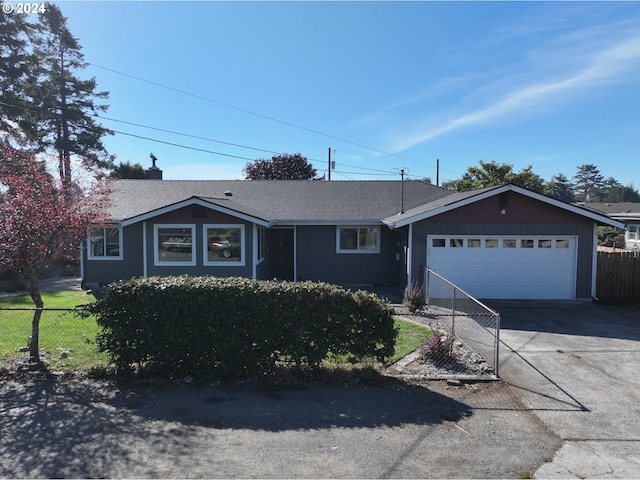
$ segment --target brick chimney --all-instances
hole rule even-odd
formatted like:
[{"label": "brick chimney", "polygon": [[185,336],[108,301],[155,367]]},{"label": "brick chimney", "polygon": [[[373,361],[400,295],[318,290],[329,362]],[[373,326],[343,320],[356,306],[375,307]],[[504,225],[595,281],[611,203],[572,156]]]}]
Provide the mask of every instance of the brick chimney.
[{"label": "brick chimney", "polygon": [[163,180],[163,171],[156,166],[157,157],[151,152],[150,157],[152,160],[152,166],[148,169],[145,172],[146,179],[155,180]]}]

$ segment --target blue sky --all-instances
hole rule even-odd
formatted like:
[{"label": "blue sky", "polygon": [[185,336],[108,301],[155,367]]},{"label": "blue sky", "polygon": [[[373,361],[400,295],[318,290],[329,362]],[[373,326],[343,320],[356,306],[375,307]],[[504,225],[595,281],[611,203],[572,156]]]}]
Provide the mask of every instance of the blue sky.
[{"label": "blue sky", "polygon": [[[107,139],[106,146],[119,160],[150,165],[149,152],[156,154],[166,179],[240,179],[246,162],[280,153],[303,153],[323,175],[327,171],[328,148],[335,149],[333,179],[399,180],[398,169],[405,168],[411,178],[436,177],[436,159],[440,159],[440,182],[455,179],[480,160],[511,163],[517,171],[529,165],[546,180],[561,172],[571,178],[580,164],[596,164],[603,175],[640,189],[640,2],[139,2],[57,1],[74,35],[79,39],[89,66],[82,74],[97,78],[99,89],[110,91],[110,108],[102,125],[121,132]],[[183,145],[187,148],[141,139],[132,135]]]}]

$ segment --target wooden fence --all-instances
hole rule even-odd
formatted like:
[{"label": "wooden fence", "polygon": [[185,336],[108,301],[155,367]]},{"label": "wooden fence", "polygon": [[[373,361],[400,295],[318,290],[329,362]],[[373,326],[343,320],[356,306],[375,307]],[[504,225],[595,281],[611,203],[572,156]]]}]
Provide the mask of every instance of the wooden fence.
[{"label": "wooden fence", "polygon": [[636,251],[609,251],[599,250],[597,253],[597,263],[596,294],[598,299],[604,302],[619,303],[623,304],[640,303],[640,252]]}]

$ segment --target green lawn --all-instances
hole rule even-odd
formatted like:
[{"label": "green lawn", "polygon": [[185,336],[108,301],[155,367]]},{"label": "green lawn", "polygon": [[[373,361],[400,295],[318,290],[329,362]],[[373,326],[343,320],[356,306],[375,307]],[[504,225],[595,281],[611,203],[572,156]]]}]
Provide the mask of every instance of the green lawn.
[{"label": "green lawn", "polygon": [[410,353],[414,351],[424,344],[431,335],[431,331],[428,327],[402,320],[395,318],[395,325],[399,331],[395,347],[395,353],[393,357],[386,362],[386,365],[390,365],[403,358]]},{"label": "green lawn", "polygon": [[[95,337],[99,329],[95,320],[76,317],[71,311],[46,310],[72,308],[92,301],[93,297],[88,295],[83,291],[64,291],[62,292],[43,292],[44,309],[40,323],[40,350],[51,368],[66,368],[70,369],[87,368],[97,364],[106,362],[106,356],[97,352],[95,346]],[[0,310],[0,362],[14,355],[29,355],[18,351],[26,346],[31,332],[32,310]],[[34,304],[28,294],[0,299],[0,308],[33,308]]]},{"label": "green lawn", "polygon": [[[98,365],[107,363],[107,355],[96,352],[95,337],[100,330],[93,318],[81,319],[69,311],[46,310],[60,308],[71,308],[93,301],[93,297],[82,291],[64,291],[62,292],[43,292],[44,309],[40,324],[40,347],[45,359],[51,368],[86,369]],[[0,309],[0,363],[17,354],[24,355],[29,353],[19,353],[20,348],[26,347],[30,335],[33,312],[16,310],[10,311]],[[389,366],[423,345],[430,335],[429,328],[395,318],[395,325],[399,331],[396,343],[396,354],[384,364]],[[0,308],[33,308],[33,302],[27,294],[0,299]]]}]

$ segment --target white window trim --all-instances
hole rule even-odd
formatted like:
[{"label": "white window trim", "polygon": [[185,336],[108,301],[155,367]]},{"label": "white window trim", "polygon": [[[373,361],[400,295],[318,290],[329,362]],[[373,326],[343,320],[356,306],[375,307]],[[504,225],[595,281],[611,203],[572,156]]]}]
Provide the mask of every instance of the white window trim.
[{"label": "white window trim", "polygon": [[[196,231],[195,224],[154,224],[154,266],[162,267],[163,266],[196,266],[196,250],[195,246],[196,242]],[[192,247],[192,260],[188,262],[173,262],[161,261],[159,258],[158,230],[163,228],[182,229],[191,229]]]},{"label": "white window trim", "polygon": [[[336,226],[336,253],[341,254],[380,254],[381,236],[381,230],[382,230],[380,225],[358,225],[348,226]],[[378,233],[376,240],[376,248],[372,250],[350,249],[340,249],[340,231],[343,229],[358,229],[358,247],[359,245],[359,230],[368,228],[376,228]]]},{"label": "white window trim", "polygon": [[254,233],[254,237],[256,265],[260,264],[265,260],[266,252],[265,240],[266,238],[265,228],[261,226],[254,224],[256,228],[255,227]]},{"label": "white window trim", "polygon": [[[121,225],[117,224],[112,224],[114,225],[108,226],[96,225],[91,227],[87,236],[87,260],[95,261],[123,260],[123,234]],[[118,228],[119,256],[93,256],[92,254],[91,231],[99,228],[103,229],[112,228]]]},{"label": "white window trim", "polygon": [[[640,225],[632,224],[627,227],[626,238],[627,241],[636,243],[640,243]],[[631,238],[632,230],[635,235],[635,238]]]},{"label": "white window trim", "polygon": [[[203,266],[243,267],[246,265],[246,245],[245,224],[203,224]],[[241,240],[240,255],[240,261],[236,262],[217,262],[208,260],[208,249],[207,230],[210,228],[236,228],[240,229]]]}]

